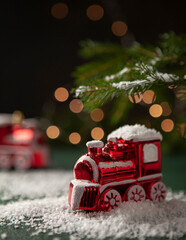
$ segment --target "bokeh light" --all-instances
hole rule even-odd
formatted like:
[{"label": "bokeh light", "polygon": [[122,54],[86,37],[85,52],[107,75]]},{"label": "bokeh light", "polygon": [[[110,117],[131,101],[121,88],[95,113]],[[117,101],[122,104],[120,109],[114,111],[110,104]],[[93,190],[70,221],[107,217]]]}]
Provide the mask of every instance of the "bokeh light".
[{"label": "bokeh light", "polygon": [[97,108],[93,110],[90,115],[92,120],[96,122],[102,121],[102,120],[104,117],[104,113],[101,109]]},{"label": "bokeh light", "polygon": [[143,102],[147,104],[152,104],[155,100],[156,99],[154,91],[150,90],[148,90],[144,92],[143,95]]},{"label": "bokeh light", "polygon": [[142,95],[139,91],[139,93],[134,95],[133,97],[131,96],[129,96],[129,100],[133,103],[137,103],[141,102],[142,99]]},{"label": "bokeh light", "polygon": [[86,13],[89,19],[93,21],[97,21],[101,19],[103,16],[104,12],[103,8],[99,5],[95,4],[92,5],[87,8],[87,9]]},{"label": "bokeh light", "polygon": [[173,89],[178,87],[175,85],[171,85],[167,87],[170,89]]},{"label": "bokeh light", "polygon": [[162,115],[165,116],[169,116],[172,112],[172,111],[170,107],[168,102],[163,102],[160,104],[162,107],[163,111]]},{"label": "bokeh light", "polygon": [[69,141],[73,144],[77,144],[81,141],[81,137],[79,133],[75,132],[71,133],[69,137]]},{"label": "bokeh light", "polygon": [[149,109],[149,112],[152,117],[157,118],[161,116],[163,111],[161,105],[157,104],[153,104]]},{"label": "bokeh light", "polygon": [[80,113],[83,109],[83,105],[82,101],[81,101],[78,99],[74,99],[70,102],[69,106],[70,110],[74,113]]},{"label": "bokeh light", "polygon": [[24,115],[21,111],[17,110],[15,110],[12,115],[12,123],[15,124],[20,124],[24,119]]},{"label": "bokeh light", "polygon": [[182,87],[184,88],[181,88],[177,91],[176,96],[179,100],[184,101],[186,98],[186,88]]},{"label": "bokeh light", "polygon": [[185,138],[186,138],[186,124],[182,123],[183,124],[179,124],[181,135],[182,136]]},{"label": "bokeh light", "polygon": [[122,21],[115,21],[112,25],[111,30],[112,28],[112,33],[115,35],[120,37],[126,34],[127,30],[127,26],[126,23],[125,23]]},{"label": "bokeh light", "polygon": [[174,122],[170,119],[164,119],[161,124],[161,127],[163,131],[167,132],[171,132],[173,130],[174,126]]},{"label": "bokeh light", "polygon": [[93,139],[98,140],[102,139],[104,137],[104,133],[103,129],[99,127],[96,127],[92,129],[91,134],[91,135]]},{"label": "bokeh light", "polygon": [[51,9],[51,13],[54,18],[59,19],[64,19],[68,14],[68,6],[64,3],[56,3]]},{"label": "bokeh light", "polygon": [[58,137],[60,133],[60,131],[58,127],[53,125],[51,126],[49,126],[46,131],[47,136],[52,139],[54,139],[58,138]]},{"label": "bokeh light", "polygon": [[61,102],[63,102],[67,100],[69,96],[69,94],[66,88],[60,87],[56,89],[54,93],[54,95],[56,99],[57,100]]}]

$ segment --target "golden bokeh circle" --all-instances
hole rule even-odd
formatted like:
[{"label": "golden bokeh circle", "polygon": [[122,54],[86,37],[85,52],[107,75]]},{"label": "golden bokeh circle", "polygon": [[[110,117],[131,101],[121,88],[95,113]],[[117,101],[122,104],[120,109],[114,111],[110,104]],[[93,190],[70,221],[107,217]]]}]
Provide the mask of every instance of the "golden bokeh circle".
[{"label": "golden bokeh circle", "polygon": [[163,111],[162,115],[165,116],[169,116],[172,112],[172,111],[170,107],[168,102],[163,102],[160,104],[162,107]]},{"label": "golden bokeh circle", "polygon": [[104,117],[104,113],[103,110],[99,109],[101,108],[97,108],[93,110],[92,111],[90,115],[92,120],[96,122],[98,122],[102,121]]},{"label": "golden bokeh circle", "polygon": [[69,93],[66,88],[60,87],[56,89],[54,93],[55,99],[58,101],[63,102],[67,100],[69,96]]},{"label": "golden bokeh circle", "polygon": [[81,137],[79,133],[75,132],[71,133],[69,137],[69,141],[73,144],[77,144],[81,141]]},{"label": "golden bokeh circle", "polygon": [[163,111],[162,107],[160,107],[162,106],[158,104],[154,104],[149,108],[149,112],[152,117],[157,118],[161,116]]},{"label": "golden bokeh circle", "polygon": [[161,124],[161,127],[163,131],[167,132],[171,132],[173,130],[174,126],[174,122],[170,119],[164,119]]},{"label": "golden bokeh circle", "polygon": [[132,97],[130,94],[129,99],[132,103],[137,103],[141,102],[142,98],[142,94],[139,92],[140,93],[136,94]]},{"label": "golden bokeh circle", "polygon": [[147,104],[152,104],[155,100],[156,99],[154,91],[150,90],[148,90],[144,92],[143,95],[143,102]]},{"label": "golden bokeh circle", "polygon": [[186,88],[181,88],[183,89],[178,89],[176,93],[176,97],[181,101],[185,101],[186,99]]},{"label": "golden bokeh circle", "polygon": [[96,140],[100,140],[104,137],[104,133],[103,129],[99,127],[96,127],[92,129],[91,134],[92,138]]},{"label": "golden bokeh circle", "polygon": [[64,19],[68,14],[69,10],[67,5],[64,3],[56,3],[51,9],[51,13],[53,17],[60,20],[60,19]]},{"label": "golden bokeh circle", "polygon": [[111,30],[112,28],[112,33],[117,36],[120,37],[126,34],[128,28],[125,22],[121,21],[115,21],[112,25]]},{"label": "golden bokeh circle", "polygon": [[24,119],[25,118],[23,113],[21,111],[17,110],[15,110],[12,115],[12,123],[15,124],[21,124]]},{"label": "golden bokeh circle", "polygon": [[100,5],[94,4],[90,6],[89,6],[86,11],[86,13],[89,19],[93,21],[97,21],[101,19],[102,18],[104,14],[104,10],[103,9]]},{"label": "golden bokeh circle", "polygon": [[58,127],[54,125],[52,125],[48,127],[46,131],[47,136],[52,139],[54,139],[58,138],[58,137],[60,133],[60,131]]},{"label": "golden bokeh circle", "polygon": [[83,109],[83,104],[81,100],[77,99],[73,99],[70,103],[69,106],[70,110],[74,113],[80,113]]},{"label": "golden bokeh circle", "polygon": [[181,136],[185,138],[186,138],[186,124],[184,123],[180,123],[182,124],[179,124]]},{"label": "golden bokeh circle", "polygon": [[170,89],[174,89],[178,87],[175,85],[171,85],[167,87]]}]

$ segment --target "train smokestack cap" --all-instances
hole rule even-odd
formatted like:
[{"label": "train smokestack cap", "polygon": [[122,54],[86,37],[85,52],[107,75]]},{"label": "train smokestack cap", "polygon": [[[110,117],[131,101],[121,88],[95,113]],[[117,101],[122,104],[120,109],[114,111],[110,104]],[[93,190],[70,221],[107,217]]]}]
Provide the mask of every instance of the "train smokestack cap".
[{"label": "train smokestack cap", "polygon": [[86,144],[87,147],[90,148],[103,148],[104,144],[102,141],[98,140],[91,140],[93,141],[88,141]]},{"label": "train smokestack cap", "polygon": [[108,135],[107,140],[110,140],[114,138],[122,138],[122,139],[127,141],[129,140],[133,140],[133,142],[143,141],[154,140],[159,140],[161,141],[163,137],[162,137],[161,133],[157,131],[154,129],[147,128],[146,126],[138,124],[134,124],[136,125],[124,125],[124,126],[117,129]]}]

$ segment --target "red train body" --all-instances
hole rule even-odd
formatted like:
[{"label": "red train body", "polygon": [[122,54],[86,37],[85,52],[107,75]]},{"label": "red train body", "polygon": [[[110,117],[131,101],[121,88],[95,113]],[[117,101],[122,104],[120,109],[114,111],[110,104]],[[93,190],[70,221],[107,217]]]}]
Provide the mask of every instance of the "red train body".
[{"label": "red train body", "polygon": [[7,115],[1,116],[0,129],[0,169],[8,170],[13,167],[20,170],[25,170],[31,168],[43,168],[48,166],[50,161],[50,152],[48,147],[46,143],[44,134],[38,128],[36,121],[33,119],[28,120],[24,120],[24,124],[11,124],[11,116]]},{"label": "red train body", "polygon": [[[148,129],[140,125],[128,126],[128,125],[115,131],[109,135],[107,144],[104,147],[102,141],[92,141],[87,143],[88,149],[88,153],[79,158],[74,168],[75,179],[71,181],[69,189],[69,204],[73,210],[78,210],[107,211],[117,206],[124,201],[143,201],[147,198],[155,202],[159,202],[164,200],[166,196],[166,188],[164,184],[161,180],[162,176],[161,169],[161,155],[160,142],[162,138],[161,134],[153,129]],[[124,133],[126,129],[127,134]]]}]

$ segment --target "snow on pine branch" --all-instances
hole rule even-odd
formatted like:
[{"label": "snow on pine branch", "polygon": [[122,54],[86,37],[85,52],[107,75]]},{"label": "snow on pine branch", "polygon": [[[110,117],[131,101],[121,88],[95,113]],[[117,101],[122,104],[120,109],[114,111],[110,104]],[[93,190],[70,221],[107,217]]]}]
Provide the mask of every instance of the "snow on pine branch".
[{"label": "snow on pine branch", "polygon": [[116,77],[120,77],[121,76],[125,73],[129,72],[130,70],[130,69],[126,67],[122,69],[122,70],[115,74],[108,76],[105,77],[105,81],[109,81],[115,79]]},{"label": "snow on pine branch", "polygon": [[80,97],[84,92],[88,92],[92,89],[88,86],[80,85],[82,86],[80,86],[75,90],[75,94],[76,98]]},{"label": "snow on pine branch", "polygon": [[155,73],[151,75],[146,77],[147,79],[148,80],[143,79],[145,80],[126,81],[122,81],[118,83],[112,83],[111,85],[116,88],[124,90],[134,90],[134,88],[139,88],[139,87],[143,88],[146,85],[148,85],[152,83],[157,81],[158,82],[173,83],[175,81],[179,80],[179,77],[175,75],[166,73],[162,73],[157,71]]},{"label": "snow on pine branch", "polygon": [[118,83],[113,83],[111,84],[113,88],[114,87],[122,90],[133,90],[133,88],[137,87],[141,86],[139,87],[143,87],[146,85],[144,84],[149,84],[149,81],[147,80],[136,80],[134,81],[122,81]]},{"label": "snow on pine branch", "polygon": [[176,74],[163,73],[156,70],[150,65],[142,63],[136,63],[135,71],[136,70],[137,72],[138,70],[140,74],[145,74],[147,79],[148,80],[152,82],[157,81],[168,82],[168,83],[170,82],[171,83],[175,81],[179,80],[179,76],[174,75]]},{"label": "snow on pine branch", "polygon": [[118,83],[112,83],[111,85],[116,88],[126,90],[133,90],[135,88],[142,87],[142,89],[145,85],[149,85],[149,84],[157,81],[158,82],[173,83],[175,81],[179,80],[179,77],[175,75],[166,73],[162,73],[157,71],[151,75],[147,76],[147,80],[143,79],[145,80],[126,81],[122,81]]},{"label": "snow on pine branch", "polygon": [[[173,83],[176,81],[180,80],[179,76],[173,74],[165,73],[160,72],[156,70],[150,65],[145,64],[141,63],[137,63],[134,68],[129,68],[125,67],[117,73],[105,77],[105,81],[108,82],[112,80],[112,82],[113,83],[109,83],[108,87],[98,88],[100,87],[92,86],[84,86],[82,85],[77,88],[75,92],[76,97],[80,97],[84,94],[83,93],[96,91],[97,90],[102,90],[109,91],[109,89],[114,88],[127,91],[128,95],[129,95],[136,90],[140,88],[140,89],[145,87],[154,85],[160,83]],[[132,71],[139,73],[139,76],[141,76],[145,79],[131,81],[127,81],[113,82],[115,80],[125,78],[125,74],[127,74],[130,72],[132,73]],[[131,76],[132,79],[132,74]]]}]

